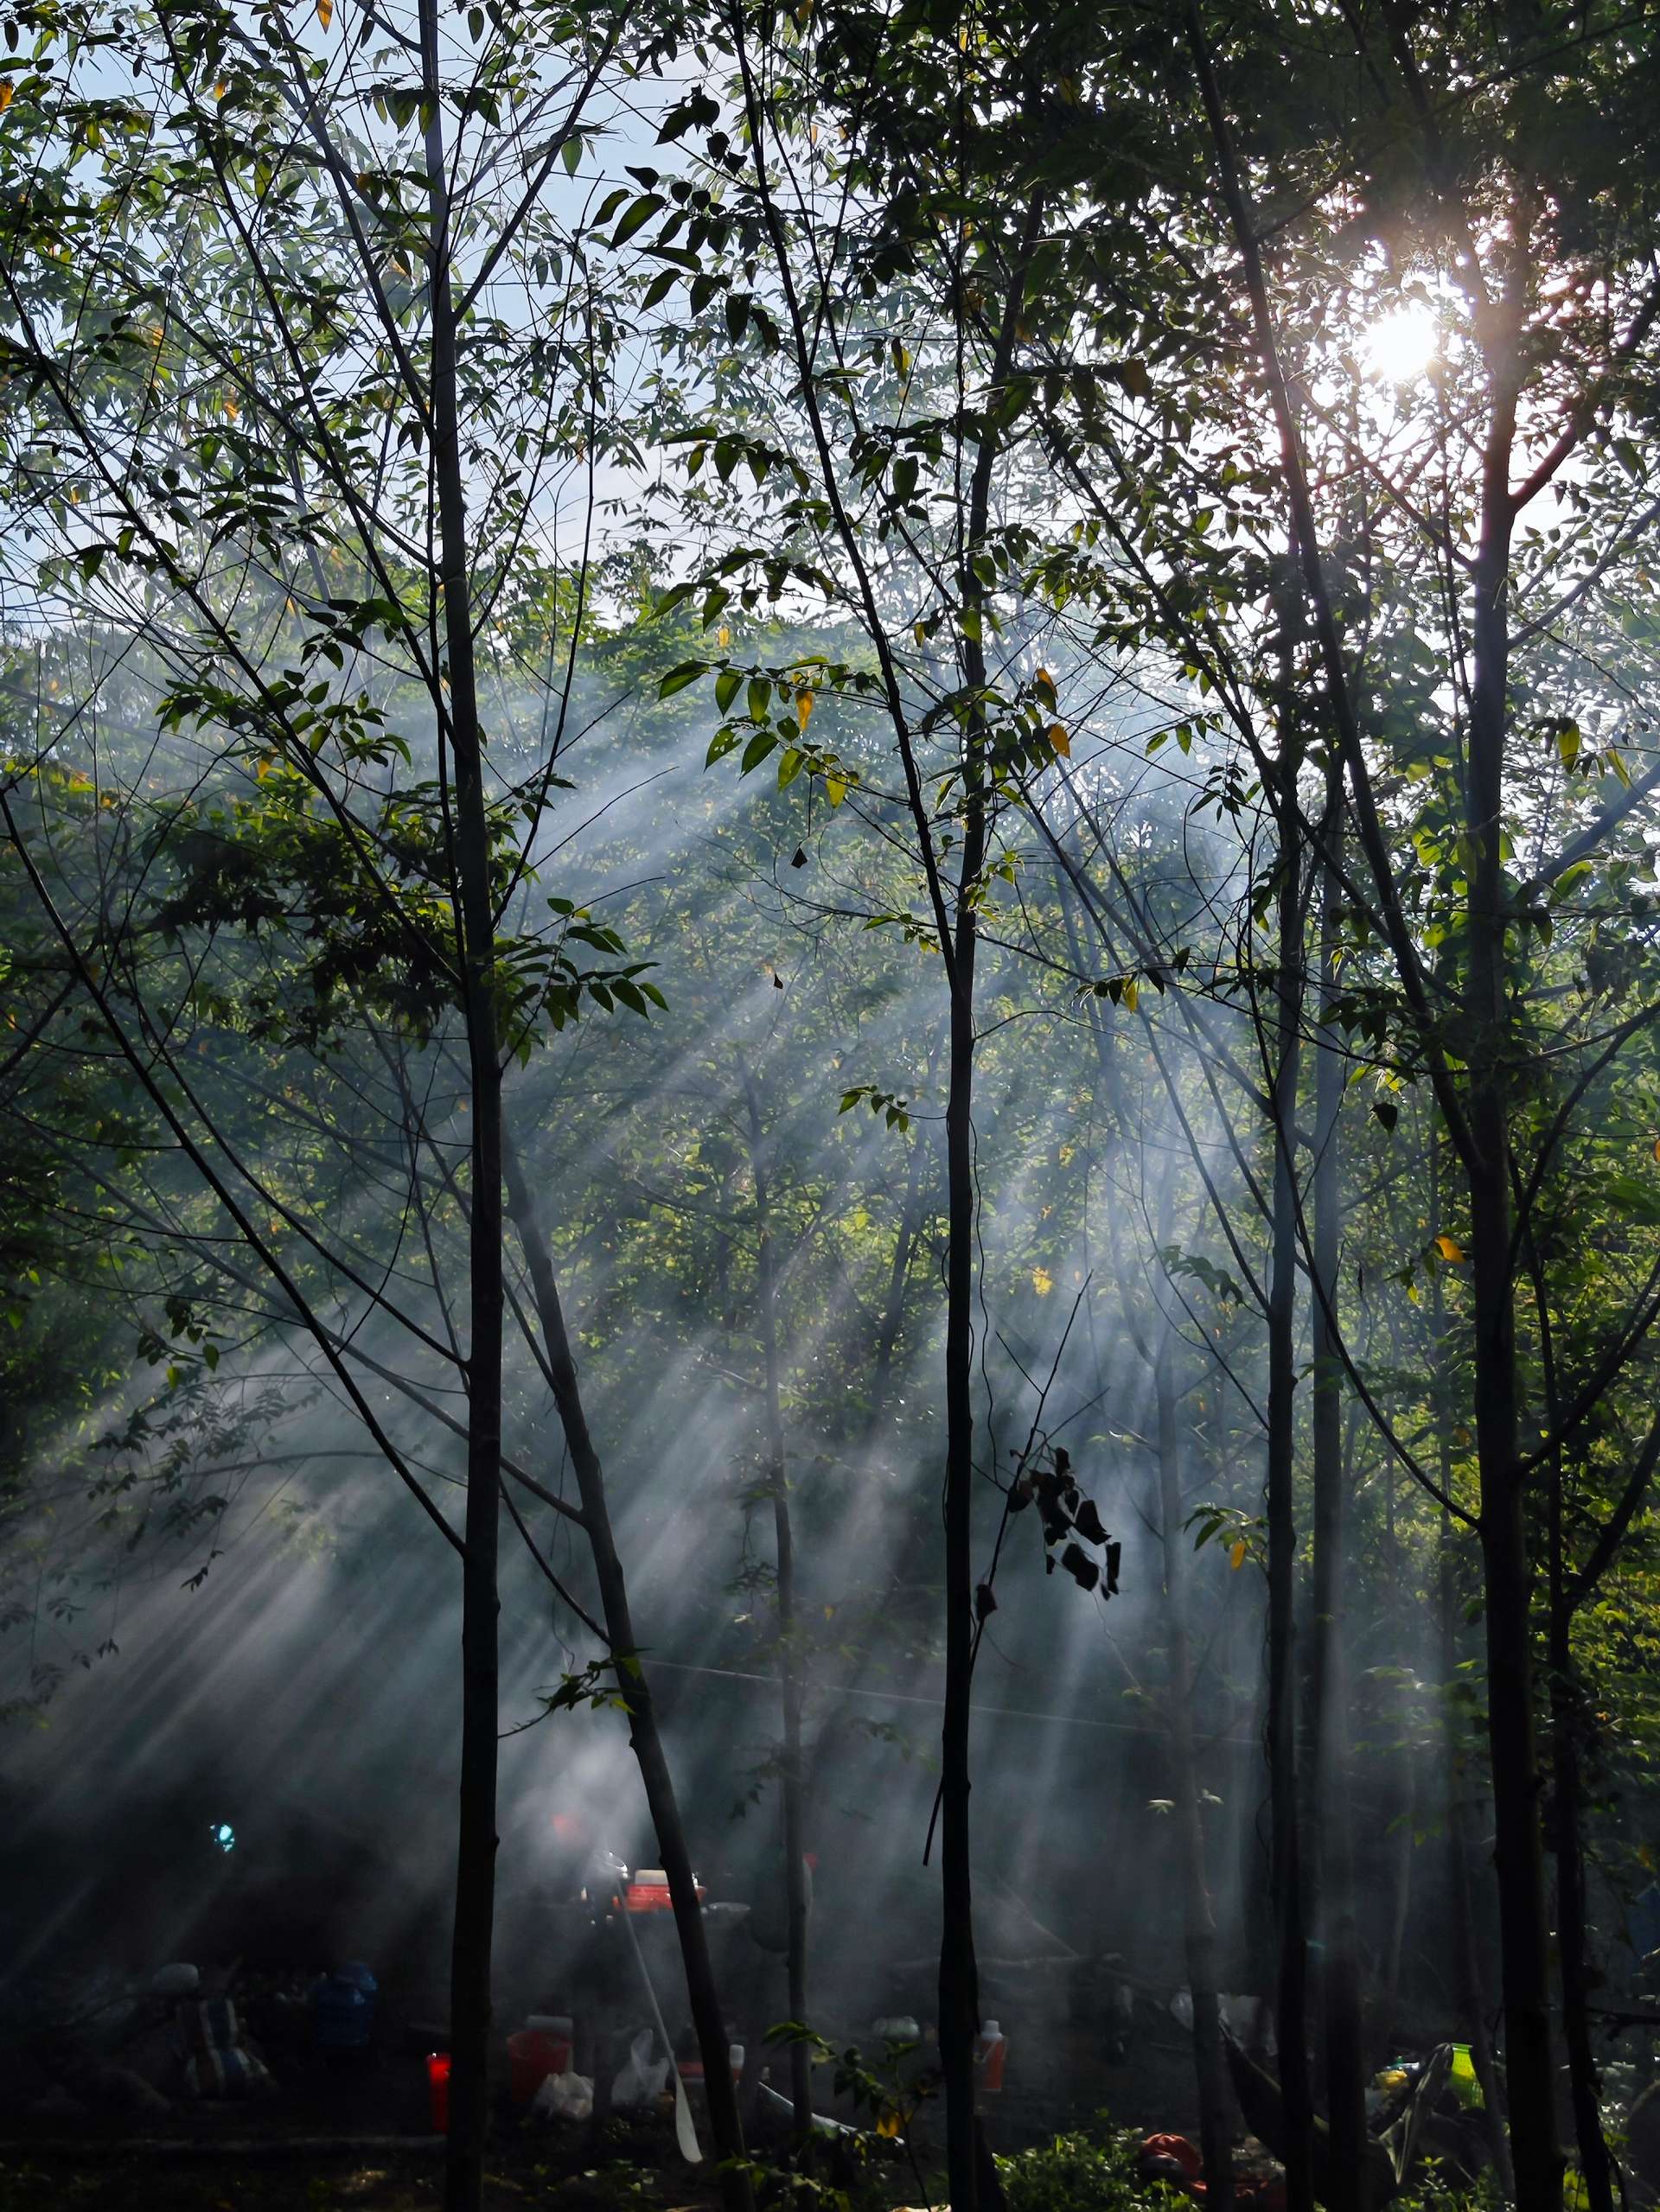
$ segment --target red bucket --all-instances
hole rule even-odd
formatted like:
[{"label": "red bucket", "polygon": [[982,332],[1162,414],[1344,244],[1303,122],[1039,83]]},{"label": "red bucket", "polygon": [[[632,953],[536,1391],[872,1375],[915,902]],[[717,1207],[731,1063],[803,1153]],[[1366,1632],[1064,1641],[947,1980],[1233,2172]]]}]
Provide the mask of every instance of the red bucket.
[{"label": "red bucket", "polygon": [[543,2081],[552,2075],[562,2075],[570,2069],[572,2045],[567,2038],[542,2030],[527,2029],[517,2031],[507,2038],[511,2097],[515,2105],[527,2105],[533,2100]]},{"label": "red bucket", "polygon": [[431,2104],[431,2124],[435,2133],[447,2133],[449,2119],[449,2094],[451,2058],[449,2053],[431,2053],[427,2056],[425,2062]]}]

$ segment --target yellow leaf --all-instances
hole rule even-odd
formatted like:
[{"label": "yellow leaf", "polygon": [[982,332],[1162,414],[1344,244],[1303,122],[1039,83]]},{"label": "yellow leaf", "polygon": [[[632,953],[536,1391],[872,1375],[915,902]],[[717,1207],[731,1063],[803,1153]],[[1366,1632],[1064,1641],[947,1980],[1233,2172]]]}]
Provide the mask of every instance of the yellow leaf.
[{"label": "yellow leaf", "polygon": [[828,775],[826,779],[826,793],[828,802],[833,808],[840,806],[845,796],[846,784],[840,778]]},{"label": "yellow leaf", "polygon": [[[920,618],[913,624],[913,634],[915,642],[919,649],[926,643],[926,631],[924,622]],[[1657,1155],[1660,1157],[1660,1141],[1657,1141]]]},{"label": "yellow leaf", "polygon": [[317,0],[317,19],[322,29],[326,32],[329,29],[331,22],[333,10],[333,0]]},{"label": "yellow leaf", "polygon": [[827,1621],[833,1618],[835,1609],[833,1603],[825,1603],[823,1607],[823,1615]]},{"label": "yellow leaf", "polygon": [[815,704],[815,693],[809,688],[804,688],[795,692],[795,704],[798,730],[805,732]]},{"label": "yellow leaf", "polygon": [[729,627],[723,625],[717,631],[717,642],[723,649],[731,644],[731,632]]},{"label": "yellow leaf", "polygon": [[1047,691],[1052,697],[1056,691],[1054,680],[1050,672],[1045,667],[1039,667],[1036,673],[1034,682],[1037,686]]},{"label": "yellow leaf", "polygon": [[1053,1290],[1053,1278],[1050,1272],[1041,1266],[1033,1266],[1031,1278],[1033,1288],[1039,1297],[1047,1297]]},{"label": "yellow leaf", "polygon": [[1057,754],[1064,757],[1069,757],[1071,750],[1069,732],[1057,722],[1050,724],[1046,734],[1050,743]]},{"label": "yellow leaf", "polygon": [[1443,1259],[1450,1263],[1459,1263],[1464,1259],[1464,1254],[1459,1246],[1449,1236],[1442,1234],[1435,1238],[1434,1246]]},{"label": "yellow leaf", "polygon": [[239,408],[233,396],[227,395],[223,401],[224,412],[230,420],[236,421],[239,416]]},{"label": "yellow leaf", "polygon": [[1653,1149],[1654,1156],[1657,1161],[1660,1161],[1660,1138],[1656,1138]]},{"label": "yellow leaf", "polygon": [[227,86],[226,80],[217,80],[214,87],[214,97],[216,101],[222,100],[227,89]]},{"label": "yellow leaf", "polygon": [[1242,1538],[1235,1540],[1230,1548],[1229,1556],[1231,1571],[1236,1571],[1242,1567],[1248,1555],[1248,1545],[1246,1539]]},{"label": "yellow leaf", "polygon": [[10,80],[0,80],[0,112],[10,105],[14,96],[14,86]]}]

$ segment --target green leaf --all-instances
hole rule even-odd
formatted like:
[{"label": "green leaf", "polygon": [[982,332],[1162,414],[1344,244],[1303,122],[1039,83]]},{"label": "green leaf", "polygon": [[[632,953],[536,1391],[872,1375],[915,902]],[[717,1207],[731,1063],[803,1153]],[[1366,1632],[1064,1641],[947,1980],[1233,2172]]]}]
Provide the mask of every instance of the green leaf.
[{"label": "green leaf", "polygon": [[635,200],[622,216],[610,242],[613,249],[619,247],[637,233],[667,204],[661,194],[647,193]]},{"label": "green leaf", "polygon": [[744,680],[740,671],[727,668],[718,672],[715,685],[715,697],[718,711],[723,714],[729,711]]},{"label": "green leaf", "polygon": [[657,141],[659,144],[676,140],[693,126],[708,127],[718,120],[719,106],[713,98],[699,89],[693,92],[684,101],[670,111],[659,131]]},{"label": "green leaf", "polygon": [[747,775],[760,765],[777,746],[779,740],[772,730],[762,730],[752,736],[744,749],[741,762],[741,774]]},{"label": "green leaf", "polygon": [[693,660],[680,664],[661,680],[658,695],[661,699],[667,698],[688,686],[707,672],[708,664],[701,660]]}]

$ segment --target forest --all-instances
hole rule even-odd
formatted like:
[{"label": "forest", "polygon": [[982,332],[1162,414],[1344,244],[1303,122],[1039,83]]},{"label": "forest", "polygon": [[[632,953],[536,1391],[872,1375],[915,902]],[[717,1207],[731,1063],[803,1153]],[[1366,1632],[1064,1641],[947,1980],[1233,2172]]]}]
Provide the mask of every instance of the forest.
[{"label": "forest", "polygon": [[1635,0],[3,0],[0,20],[0,2157],[3,2212],[1633,2212],[1660,2193],[1660,12]]}]

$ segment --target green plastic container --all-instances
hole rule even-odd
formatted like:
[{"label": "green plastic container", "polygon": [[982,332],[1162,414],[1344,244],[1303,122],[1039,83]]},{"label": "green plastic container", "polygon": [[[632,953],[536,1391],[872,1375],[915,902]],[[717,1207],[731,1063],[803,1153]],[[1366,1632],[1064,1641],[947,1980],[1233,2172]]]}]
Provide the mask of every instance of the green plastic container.
[{"label": "green plastic container", "polygon": [[1449,2083],[1455,2096],[1465,2109],[1477,2109],[1483,2106],[1484,2099],[1474,2066],[1471,2048],[1468,2044],[1454,2043],[1449,2074]]}]

